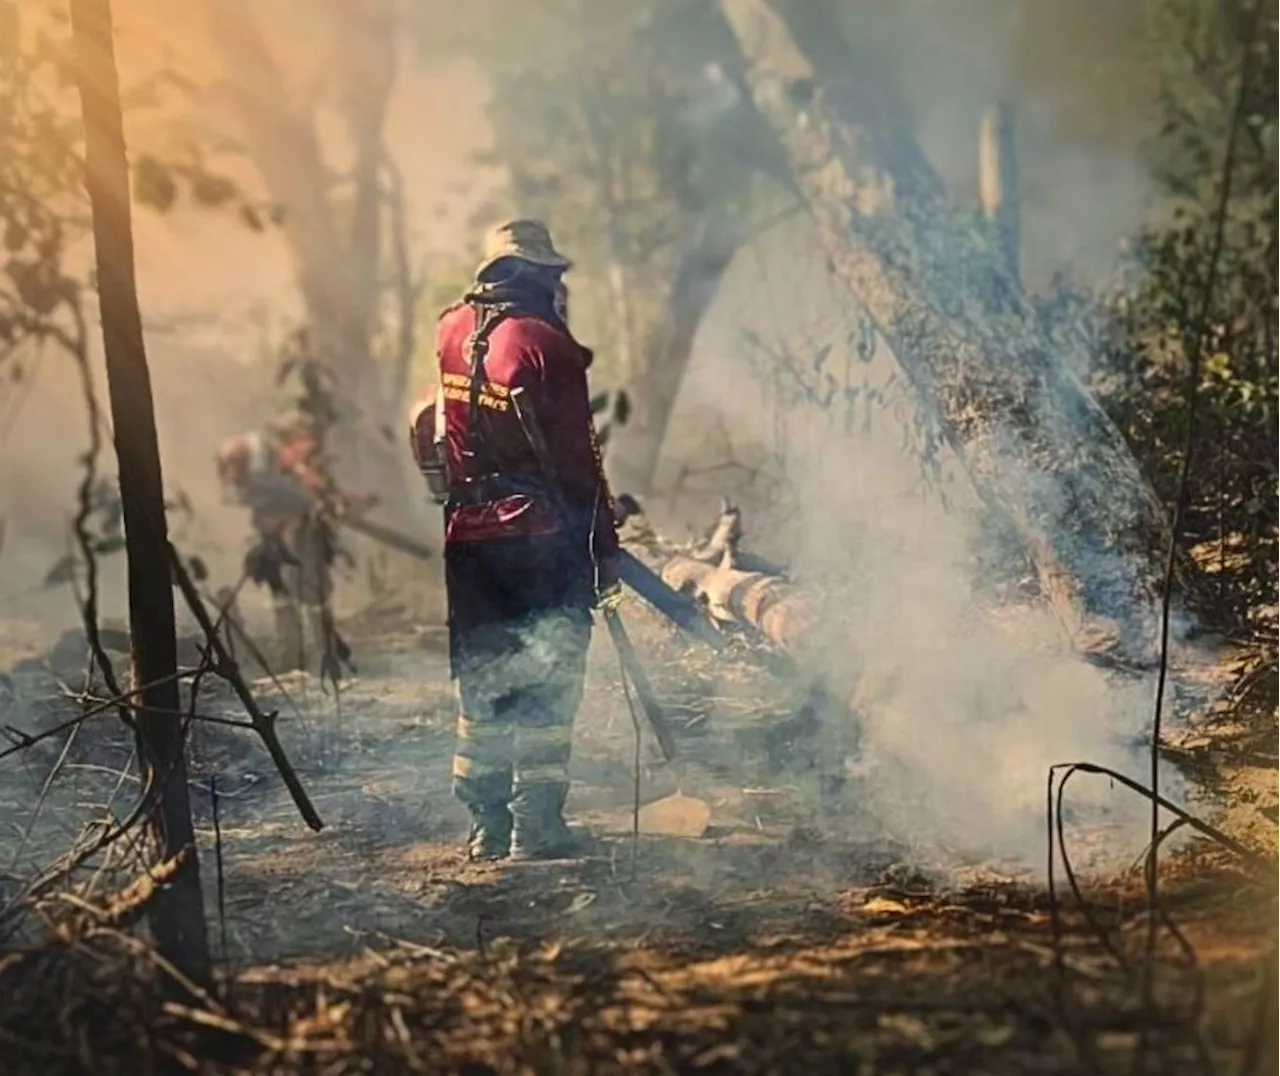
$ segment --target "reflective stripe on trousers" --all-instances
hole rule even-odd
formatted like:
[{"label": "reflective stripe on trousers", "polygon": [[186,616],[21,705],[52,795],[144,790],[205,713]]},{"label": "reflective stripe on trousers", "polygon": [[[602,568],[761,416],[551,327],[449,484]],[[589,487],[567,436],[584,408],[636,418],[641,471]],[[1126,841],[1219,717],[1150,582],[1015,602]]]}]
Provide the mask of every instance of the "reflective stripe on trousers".
[{"label": "reflective stripe on trousers", "polygon": [[483,661],[467,661],[458,672],[459,715],[453,768],[454,792],[466,804],[504,804],[528,787],[568,784],[574,718],[581,701],[590,623],[549,613],[526,631],[519,650]]}]

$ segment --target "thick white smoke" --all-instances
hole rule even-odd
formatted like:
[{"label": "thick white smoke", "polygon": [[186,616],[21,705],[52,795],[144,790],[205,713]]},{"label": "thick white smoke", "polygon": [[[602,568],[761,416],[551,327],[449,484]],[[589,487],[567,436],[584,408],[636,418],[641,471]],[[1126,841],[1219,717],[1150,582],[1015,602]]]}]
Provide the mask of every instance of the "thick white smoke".
[{"label": "thick white smoke", "polygon": [[[1017,552],[995,543],[988,514],[971,490],[957,461],[940,448],[938,468],[926,466],[927,423],[885,347],[860,357],[856,349],[857,314],[846,292],[824,270],[807,223],[797,220],[762,238],[738,260],[725,284],[725,300],[707,331],[681,407],[729,431],[727,454],[760,459],[782,476],[783,501],[744,505],[745,529],[825,598],[823,624],[810,658],[849,705],[863,739],[853,767],[859,800],[900,838],[1035,865],[1043,861],[1045,785],[1052,764],[1087,759],[1143,779],[1148,759],[1138,744],[1151,717],[1152,683],[1107,672],[1073,654],[1050,609],[1018,595],[1015,587],[994,588],[992,566],[1017,583]],[[1137,841],[1150,817],[1143,801],[1095,779],[1072,783],[1074,817],[1128,827]],[[797,388],[801,380],[820,387],[829,373],[834,391],[825,409]],[[1122,854],[1132,855],[1133,842],[1113,841]]]}]

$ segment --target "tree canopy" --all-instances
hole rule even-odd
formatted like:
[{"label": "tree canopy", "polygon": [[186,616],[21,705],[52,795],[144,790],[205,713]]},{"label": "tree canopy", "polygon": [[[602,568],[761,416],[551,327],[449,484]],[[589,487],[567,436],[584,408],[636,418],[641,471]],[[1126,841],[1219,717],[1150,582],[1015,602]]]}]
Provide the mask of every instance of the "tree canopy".
[{"label": "tree canopy", "polygon": [[[68,309],[78,310],[80,286],[69,265],[69,251],[88,228],[80,157],[81,125],[77,111],[67,107],[66,96],[74,84],[74,71],[70,66],[65,13],[58,8],[0,2],[0,142],[6,149],[0,156],[0,220],[4,223],[0,254],[0,347],[6,355],[22,344],[77,332]],[[10,377],[20,377],[22,367],[10,365]]]}]

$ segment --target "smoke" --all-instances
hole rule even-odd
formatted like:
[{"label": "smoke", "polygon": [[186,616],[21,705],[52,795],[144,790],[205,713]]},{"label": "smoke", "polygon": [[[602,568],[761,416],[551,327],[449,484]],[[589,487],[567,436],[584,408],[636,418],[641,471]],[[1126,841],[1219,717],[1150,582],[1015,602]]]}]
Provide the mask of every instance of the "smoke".
[{"label": "smoke", "polygon": [[[740,253],[699,336],[662,469],[677,517],[707,523],[709,494],[726,493],[742,499],[748,546],[784,560],[823,602],[822,629],[806,658],[848,705],[862,742],[850,764],[858,800],[899,838],[1037,865],[1043,861],[1046,774],[1052,764],[1086,759],[1145,780],[1149,761],[1140,740],[1150,723],[1155,685],[1146,679],[1117,677],[1075,656],[1049,608],[1025,596],[1021,554],[980,503],[882,345],[868,351],[855,301],[828,270],[809,222],[796,217],[753,239]],[[1066,5],[911,1],[889,5],[864,0],[842,6],[849,38],[884,59],[907,98],[915,135],[960,204],[976,205],[978,118],[997,99],[1013,103],[1020,160],[1024,265],[1032,289],[1062,269],[1089,280],[1109,273],[1120,241],[1143,219],[1153,188],[1139,153],[1149,117],[1135,13],[1090,8],[1091,18],[1069,19]],[[1073,817],[1123,830],[1114,848],[1130,856],[1150,819],[1148,805],[1095,779],[1071,785]],[[1070,426],[1079,416],[1055,415],[1052,420]]]},{"label": "smoke", "polygon": [[[842,704],[837,717],[860,737],[848,764],[860,816],[824,814],[823,828],[848,835],[869,816],[907,843],[1006,857],[1032,868],[1043,863],[1045,773],[1053,763],[1084,759],[1144,777],[1146,760],[1135,744],[1150,718],[1151,684],[1119,680],[1071,655],[1049,612],[992,583],[991,565],[1007,556],[953,459],[940,452],[888,354],[858,352],[859,320],[848,293],[826,273],[810,227],[795,217],[746,245],[724,283],[721,298],[703,327],[666,451],[666,482],[690,468],[681,513],[691,524],[706,525],[721,492],[741,500],[749,547],[791,564],[800,580],[825,597],[826,618],[807,660]],[[890,50],[914,104],[917,137],[961,200],[976,192],[978,115],[994,98],[1014,97],[1020,123],[1027,265],[1033,282],[1066,265],[1100,272],[1138,217],[1146,190],[1130,122],[1104,135],[1080,126],[1081,115],[1139,116],[1142,108],[1088,66],[1099,53],[1071,35],[1101,32],[1107,11],[1130,6],[1087,0],[1031,5],[971,0],[865,0],[862,43]],[[254,334],[243,330],[254,302],[281,312],[297,307],[293,263],[279,236],[242,235],[213,216],[165,221],[163,246],[139,215],[143,307],[149,318],[211,312],[228,336],[197,347],[187,327],[149,340],[166,485],[191,497],[198,515],[175,535],[182,549],[205,557],[218,581],[233,582],[249,529],[243,512],[219,504],[212,459],[221,437],[255,426],[268,412],[271,387],[252,381]],[[66,527],[87,437],[74,372],[60,356],[50,356],[7,438],[22,451],[0,451],[0,513],[8,517],[8,545],[0,555],[0,603],[5,613],[70,626],[79,617],[67,591],[30,591],[66,547]],[[465,248],[478,168],[467,158],[488,141],[476,72],[451,68],[438,76],[406,75],[389,112],[387,141],[410,190],[414,249]],[[342,696],[352,713],[365,705],[397,729],[393,739],[368,743],[349,765],[360,777],[395,764],[401,805],[428,785],[436,797],[411,824],[440,825],[451,841],[463,831],[461,809],[447,798],[450,715],[446,672],[417,653],[382,655],[382,678],[357,654],[367,680]],[[615,679],[584,707],[584,723],[616,720],[617,759],[584,774],[587,751],[576,757],[574,805],[613,811],[629,794],[629,726]],[[1091,778],[1072,785],[1071,804],[1078,818],[1117,824],[1136,838],[1148,821],[1146,805]],[[359,783],[334,786],[325,813],[365,824],[371,801]],[[710,890],[724,885],[722,848],[694,845],[689,873]],[[123,615],[123,563],[104,561],[104,616]],[[601,640],[594,645],[592,683],[617,663]],[[801,383],[834,394],[825,408],[801,398]],[[751,848],[746,880],[758,885],[765,856]],[[1052,87],[1047,63],[1027,58],[1047,51],[1056,56]],[[1005,23],[1016,6],[1034,26]],[[1071,24],[1054,29],[1050,8]],[[286,66],[308,67],[286,52]]]},{"label": "smoke", "polygon": [[[1147,683],[1121,683],[1067,652],[1050,612],[1042,607],[998,608],[982,592],[978,554],[987,537],[976,509],[945,509],[937,498],[922,498],[909,492],[910,464],[873,430],[831,437],[796,493],[809,534],[797,557],[798,574],[822,582],[831,609],[817,659],[830,676],[854,680],[850,709],[864,736],[855,770],[866,805],[907,838],[1036,863],[1042,856],[1046,772],[1055,763],[1086,759],[1140,776],[1143,759],[1134,746],[1152,696]],[[1104,798],[1088,803],[1112,820],[1143,824],[1142,804]]]},{"label": "smoke", "polygon": [[[6,616],[35,620],[56,631],[77,624],[80,615],[66,586],[41,587],[45,575],[71,549],[69,529],[89,443],[87,408],[72,357],[50,350],[34,373],[35,383],[24,399],[15,402],[8,443],[21,451],[6,451],[0,459],[0,513],[7,517],[6,544],[0,556],[0,604]],[[234,583],[246,534],[244,514],[222,503],[212,460],[222,438],[252,423],[264,410],[265,401],[251,375],[230,356],[185,344],[178,348],[162,336],[149,349],[167,497],[186,496],[195,511],[172,511],[170,518],[171,535],[184,553],[201,556],[219,582]],[[101,557],[101,615],[109,618],[125,616],[123,554]],[[99,476],[114,481],[115,461],[112,445],[105,437],[96,465]],[[98,405],[107,416],[107,385],[100,361],[93,361]]]},{"label": "smoke", "polygon": [[[797,578],[822,600],[822,626],[805,658],[842,701],[861,741],[848,766],[857,803],[902,840],[1037,866],[1044,860],[1045,785],[1050,765],[1087,759],[1145,781],[1148,758],[1139,741],[1151,717],[1153,682],[1109,673],[1074,654],[1050,609],[1018,592],[1025,570],[1016,550],[1001,539],[954,458],[932,440],[930,424],[885,348],[858,352],[859,320],[842,286],[827,273],[808,222],[797,220],[774,229],[743,253],[726,278],[723,301],[705,327],[676,424],[687,439],[675,452],[692,452],[694,419],[727,431],[723,455],[774,469],[784,494],[743,500],[748,545],[789,561]],[[1072,783],[1072,818],[1118,831],[1111,850],[1131,857],[1150,818],[1143,800],[1093,780]],[[678,469],[676,454],[667,463],[668,482]],[[720,469],[711,473],[736,493]],[[688,513],[699,500],[691,496],[682,503]]]},{"label": "smoke", "polygon": [[1027,280],[1036,286],[1063,268],[1087,278],[1108,272],[1118,244],[1141,219],[1153,188],[1139,149],[1156,127],[1151,84],[1144,72],[1147,61],[1142,5],[1096,0],[1051,0],[1036,3],[1008,0],[851,0],[841,4],[847,38],[885,58],[910,106],[914,134],[958,201],[976,206],[978,191],[977,133],[981,111],[1001,99],[1013,107],[1023,208],[1024,264]]},{"label": "smoke", "polygon": [[[222,504],[213,459],[223,438],[258,427],[281,402],[267,348],[279,342],[300,316],[297,261],[280,228],[257,232],[222,210],[194,204],[185,196],[164,215],[139,205],[133,214],[137,264],[166,494],[188,497],[195,515],[172,514],[170,524],[181,551],[204,559],[217,586],[234,584],[250,534],[246,511]],[[0,557],[0,615],[39,622],[47,632],[74,627],[80,616],[68,587],[42,588],[44,574],[68,552],[68,530],[88,441],[85,404],[73,360],[51,347],[42,357],[14,356],[0,385],[0,517],[6,522]],[[387,105],[386,139],[404,184],[408,254],[416,274],[423,253],[464,244],[469,209],[488,189],[474,181],[472,155],[484,145],[478,75],[465,61],[449,60],[426,72],[407,64]],[[127,87],[176,68],[198,81],[224,76],[201,19],[176,24],[155,0],[130,0],[117,10],[122,78]],[[165,96],[163,106],[140,104],[125,118],[130,152],[182,159],[192,130],[204,144],[218,142],[220,129],[205,109],[176,93]],[[309,15],[291,5],[251,5],[289,85],[310,75],[315,49]],[[242,151],[219,152],[211,167],[230,176],[251,198],[267,198],[253,159]],[[102,616],[121,619],[125,611],[123,557],[118,554],[101,560]],[[69,272],[87,279],[92,262],[92,244],[83,238],[69,257]],[[114,479],[114,451],[107,441],[97,465],[103,478]],[[107,386],[100,356],[93,363],[99,402],[106,411]],[[419,330],[420,351],[427,351],[431,322],[428,314]],[[266,600],[250,587],[244,596],[250,612]],[[338,138],[326,137],[323,148],[334,151]],[[18,363],[26,376],[8,379]]]}]

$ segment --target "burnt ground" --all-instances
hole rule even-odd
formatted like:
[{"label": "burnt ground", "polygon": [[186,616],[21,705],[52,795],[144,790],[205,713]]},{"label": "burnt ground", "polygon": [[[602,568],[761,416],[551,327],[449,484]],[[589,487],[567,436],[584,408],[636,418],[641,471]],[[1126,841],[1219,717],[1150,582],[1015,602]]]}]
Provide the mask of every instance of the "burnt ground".
[{"label": "burnt ground", "polygon": [[[711,824],[699,838],[633,834],[636,738],[609,652],[598,646],[576,739],[572,814],[600,838],[596,854],[580,862],[472,867],[458,853],[467,819],[448,793],[453,711],[440,632],[386,610],[348,625],[361,670],[336,701],[307,676],[254,683],[263,700],[280,709],[281,735],[327,827],[315,835],[302,824],[253,734],[202,722],[194,735],[193,785],[208,911],[220,964],[218,997],[167,1003],[155,986],[156,964],[105,926],[52,945],[15,935],[0,962],[0,1043],[21,1072],[494,1072],[1171,1073],[1275,1068],[1276,772],[1274,672],[1256,673],[1249,654],[1229,647],[1203,676],[1226,701],[1190,714],[1171,752],[1198,785],[1197,810],[1261,853],[1271,866],[1248,867],[1206,841],[1190,840],[1165,856],[1162,908],[1177,930],[1161,929],[1150,961],[1141,872],[1115,869],[1086,881],[1083,906],[1063,888],[1051,900],[1042,871],[901,840],[859,805],[857,784],[830,780],[845,742],[814,731],[802,695],[744,662],[714,674],[705,655],[680,652],[654,623],[632,616],[661,692],[683,724],[681,762],[663,767],[646,735],[640,745],[641,803],[675,791],[707,801]],[[130,746],[109,720],[91,722],[2,762],[11,778],[0,790],[0,896],[12,901],[31,868],[67,846],[80,819],[119,791]],[[67,711],[46,661],[12,662],[7,703],[45,726]],[[232,719],[242,716],[223,687],[205,685],[200,712]],[[59,770],[38,823],[29,827],[30,806],[55,764]],[[1102,831],[1072,834],[1079,855],[1108,840]],[[113,884],[101,878],[79,892],[100,902]],[[1272,1054],[1250,1053],[1260,1025]],[[1143,996],[1144,967],[1155,968],[1151,998]],[[217,826],[209,779],[217,775]]]}]

